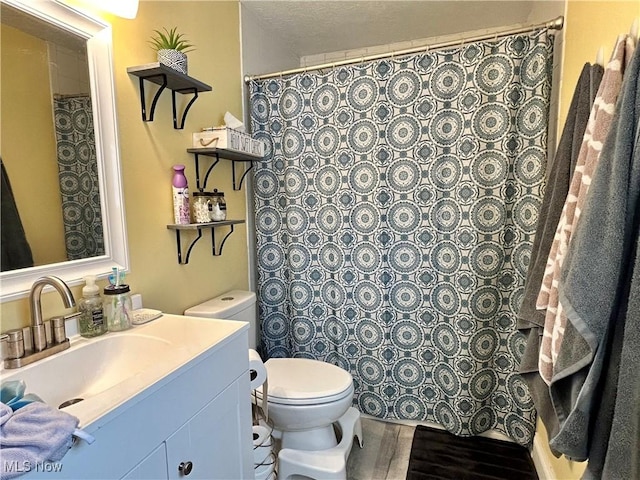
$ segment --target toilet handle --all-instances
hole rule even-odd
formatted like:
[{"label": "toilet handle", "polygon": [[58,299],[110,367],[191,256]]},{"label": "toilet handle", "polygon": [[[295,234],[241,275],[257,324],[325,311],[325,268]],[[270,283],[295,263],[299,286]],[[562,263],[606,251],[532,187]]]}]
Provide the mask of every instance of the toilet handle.
[{"label": "toilet handle", "polygon": [[186,462],[181,462],[179,466],[178,465],[178,470],[182,475],[186,476],[190,474],[193,468],[193,464],[190,460]]}]

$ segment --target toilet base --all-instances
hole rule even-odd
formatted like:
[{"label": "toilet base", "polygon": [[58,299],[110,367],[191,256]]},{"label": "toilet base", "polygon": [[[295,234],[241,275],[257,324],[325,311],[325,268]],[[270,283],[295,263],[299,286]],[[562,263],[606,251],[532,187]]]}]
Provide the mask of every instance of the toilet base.
[{"label": "toilet base", "polygon": [[329,449],[315,451],[299,450],[288,448],[282,448],[278,455],[278,480],[291,480],[300,475],[310,478],[320,478],[328,480],[346,480],[346,462],[352,448],[354,435],[358,440],[359,445],[362,449],[363,443],[360,413],[356,408],[350,407],[347,411],[337,422],[343,435],[339,444]]},{"label": "toilet base", "polygon": [[295,431],[289,431],[281,432],[281,448],[289,448],[299,450],[314,451],[330,449],[338,445],[333,425],[327,426]]}]

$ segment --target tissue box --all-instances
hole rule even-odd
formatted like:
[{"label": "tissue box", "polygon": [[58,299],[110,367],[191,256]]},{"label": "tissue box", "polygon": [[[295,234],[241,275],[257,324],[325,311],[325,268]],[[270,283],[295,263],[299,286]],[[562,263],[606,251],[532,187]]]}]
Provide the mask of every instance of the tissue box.
[{"label": "tissue box", "polygon": [[264,144],[259,140],[254,139],[248,134],[226,127],[220,127],[218,128],[207,128],[200,132],[193,133],[192,138],[193,148],[215,148],[224,149],[244,153],[248,155],[259,157],[264,156]]}]

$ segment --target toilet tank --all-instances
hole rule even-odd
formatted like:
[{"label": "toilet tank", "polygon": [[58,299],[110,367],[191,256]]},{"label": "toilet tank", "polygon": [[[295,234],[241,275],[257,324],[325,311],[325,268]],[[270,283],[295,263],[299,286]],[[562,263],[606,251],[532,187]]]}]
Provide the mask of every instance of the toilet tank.
[{"label": "toilet tank", "polygon": [[189,308],[185,310],[184,315],[189,316],[234,320],[248,322],[249,324],[249,343],[248,348],[255,349],[257,341],[256,330],[257,317],[256,314],[256,296],[254,292],[238,290],[234,290]]}]

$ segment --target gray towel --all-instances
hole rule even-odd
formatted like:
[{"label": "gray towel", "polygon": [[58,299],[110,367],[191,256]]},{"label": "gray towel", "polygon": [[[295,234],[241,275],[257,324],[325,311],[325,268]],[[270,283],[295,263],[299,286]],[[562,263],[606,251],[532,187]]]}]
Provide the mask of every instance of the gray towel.
[{"label": "gray towel", "polygon": [[[639,292],[629,284],[638,233],[634,225],[640,198],[640,145],[638,141],[638,124],[640,120],[640,50],[636,50],[625,74],[624,82],[610,130],[602,149],[599,163],[594,173],[587,199],[565,260],[560,281],[560,300],[567,314],[568,322],[550,390],[561,424],[560,432],[551,442],[552,447],[571,457],[582,458],[589,455],[591,471],[599,478],[597,462],[605,458],[613,474],[604,478],[630,478],[630,460],[635,454],[623,445],[624,440],[611,438],[616,444],[617,452],[608,447],[606,435],[595,437],[594,424],[609,417],[599,395],[607,382],[603,374],[617,375],[616,364],[627,365],[630,371],[620,376],[611,425],[634,425],[633,415],[640,413],[639,406],[633,403],[633,390],[620,382],[633,382],[627,375],[637,376],[640,359],[640,345],[634,345],[635,339],[620,338],[624,328],[612,328],[624,317],[631,325],[637,322],[638,310],[626,309],[637,304]],[[614,344],[622,346],[622,352],[618,351],[612,356]],[[597,429],[601,432],[608,430],[601,424]],[[638,448],[637,438],[631,444]],[[626,476],[618,476],[619,472],[626,472]]]},{"label": "gray towel", "polygon": [[[594,440],[590,443],[589,464],[584,478],[606,478],[615,479],[637,478],[640,473],[640,441],[638,429],[638,422],[640,418],[640,404],[637,395],[640,390],[640,378],[637,371],[640,366],[640,296],[640,252],[638,248],[638,240],[640,229],[640,193],[636,200],[635,209],[627,214],[634,219],[631,231],[635,263],[628,259],[633,268],[628,271],[619,289],[620,307],[613,316],[611,327],[611,342],[604,354],[609,356],[602,374],[604,387],[598,389],[601,393],[602,400],[598,402],[599,408],[596,418],[592,436]],[[633,119],[635,126],[634,150],[631,171],[640,168],[640,114],[636,113]],[[640,107],[640,86],[636,84],[635,110]],[[634,176],[630,175],[629,181],[633,180]],[[633,128],[631,124],[625,128]],[[627,97],[627,101],[633,100]]]},{"label": "gray towel", "polygon": [[0,158],[0,270],[5,271],[34,266],[32,252],[24,230],[7,172]]},{"label": "gray towel", "polygon": [[5,403],[0,403],[0,448],[2,459],[2,464],[0,470],[0,480],[9,479],[24,473],[24,466],[28,461],[32,466],[39,462],[49,461],[53,462],[61,460],[73,443],[73,434],[80,421],[75,417],[41,402],[33,402],[13,412]]},{"label": "gray towel", "polygon": [[546,190],[540,210],[526,281],[523,301],[518,314],[518,328],[527,338],[526,348],[521,362],[519,371],[529,388],[538,413],[546,428],[550,438],[557,434],[558,424],[550,399],[547,386],[538,373],[538,359],[545,317],[544,312],[536,310],[536,303],[548,256],[569,187],[571,176],[577,160],[592,105],[604,71],[601,66],[586,63],[583,68],[574,93],[563,130],[548,178]]}]

